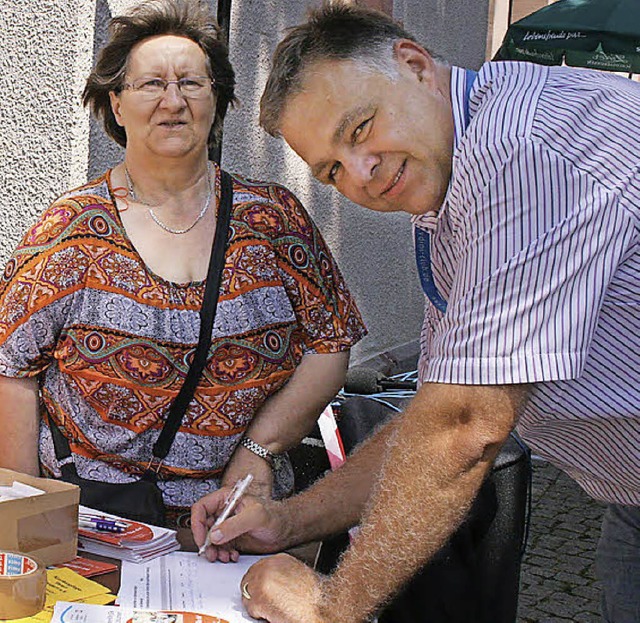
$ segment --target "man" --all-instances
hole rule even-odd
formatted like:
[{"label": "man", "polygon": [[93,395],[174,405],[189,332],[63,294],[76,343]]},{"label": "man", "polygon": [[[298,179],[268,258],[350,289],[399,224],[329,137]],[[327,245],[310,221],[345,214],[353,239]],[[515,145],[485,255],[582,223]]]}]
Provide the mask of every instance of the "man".
[{"label": "man", "polygon": [[[270,134],[281,135],[309,165],[315,177],[361,205],[379,211],[405,211],[413,214],[421,276],[428,299],[421,342],[420,389],[409,408],[359,449],[342,468],[300,495],[279,505],[248,500],[212,536],[217,546],[243,534],[235,546],[256,551],[271,551],[318,538],[360,522],[361,530],[332,577],[321,578],[292,558],[281,554],[253,566],[243,581],[244,602],[250,614],[274,622],[362,622],[438,550],[463,519],[497,453],[514,425],[536,453],[568,472],[590,495],[609,504],[597,556],[598,571],[604,586],[603,613],[608,622],[640,621],[640,283],[640,142],[640,87],[631,81],[594,72],[511,63],[489,63],[477,74],[443,64],[386,16],[355,7],[323,7],[287,35],[276,51],[262,102],[261,123]],[[206,497],[192,509],[195,541],[203,542],[207,516],[219,513],[223,493]],[[237,554],[213,547],[207,556],[225,560]]]}]

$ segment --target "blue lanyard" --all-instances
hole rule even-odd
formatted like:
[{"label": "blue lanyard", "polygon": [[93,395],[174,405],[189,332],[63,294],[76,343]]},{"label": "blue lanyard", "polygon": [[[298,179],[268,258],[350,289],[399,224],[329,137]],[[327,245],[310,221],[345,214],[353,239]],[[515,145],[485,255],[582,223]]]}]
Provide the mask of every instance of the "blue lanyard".
[{"label": "blue lanyard", "polygon": [[[431,266],[430,247],[430,234],[425,230],[418,227],[414,227],[414,233],[416,260],[418,272],[422,288],[425,294],[431,302],[440,312],[444,314],[447,308],[447,302],[442,296],[438,290],[434,280]],[[469,125],[470,118],[469,109],[469,96],[477,73],[471,70],[466,70],[465,89],[465,95],[463,104],[465,128]]]},{"label": "blue lanyard", "polygon": [[475,80],[477,76],[477,72],[468,69],[466,70],[465,89],[465,95],[463,104],[464,108],[464,112],[465,130],[468,126],[470,121],[469,104],[469,98],[472,87]]}]

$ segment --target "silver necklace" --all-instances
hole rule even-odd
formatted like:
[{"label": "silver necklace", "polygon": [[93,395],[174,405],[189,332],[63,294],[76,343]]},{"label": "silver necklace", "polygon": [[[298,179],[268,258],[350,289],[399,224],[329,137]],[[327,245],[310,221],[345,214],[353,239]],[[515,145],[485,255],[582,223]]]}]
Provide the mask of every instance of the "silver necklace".
[{"label": "silver necklace", "polygon": [[164,230],[172,234],[179,235],[187,233],[197,225],[204,216],[208,209],[211,199],[212,193],[212,189],[210,165],[208,163],[207,168],[207,175],[208,191],[207,196],[199,214],[191,225],[183,229],[174,229],[168,226],[160,220],[154,212],[152,207],[147,203],[137,198],[134,190],[134,186],[126,164],[124,168],[128,190],[133,200],[146,206],[149,214],[155,223]]}]

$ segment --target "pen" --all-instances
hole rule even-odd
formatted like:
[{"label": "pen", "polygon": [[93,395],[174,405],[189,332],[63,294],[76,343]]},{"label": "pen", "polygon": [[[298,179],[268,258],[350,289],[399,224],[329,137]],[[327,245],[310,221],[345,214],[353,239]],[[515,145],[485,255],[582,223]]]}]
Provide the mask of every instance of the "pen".
[{"label": "pen", "polygon": [[229,516],[246,491],[253,479],[253,474],[248,474],[245,478],[238,480],[228,495],[221,513],[217,518],[212,526],[207,532],[205,540],[203,544],[198,551],[199,556],[203,554],[208,546],[211,545],[210,535],[212,530],[213,530],[229,517]]},{"label": "pen", "polygon": [[81,512],[80,511],[79,516],[80,519],[91,521],[98,520],[112,521],[116,524],[126,528],[129,524],[124,520],[120,518],[115,516],[111,517],[101,514],[93,514]]},{"label": "pen", "polygon": [[96,517],[86,518],[80,517],[78,523],[79,527],[89,528],[100,531],[118,533],[124,532],[128,526],[124,522]]}]

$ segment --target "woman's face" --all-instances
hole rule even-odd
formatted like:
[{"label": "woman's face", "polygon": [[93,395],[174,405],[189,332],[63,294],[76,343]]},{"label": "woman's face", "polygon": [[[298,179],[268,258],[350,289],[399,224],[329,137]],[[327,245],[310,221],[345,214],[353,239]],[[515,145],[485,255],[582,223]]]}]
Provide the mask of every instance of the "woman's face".
[{"label": "woman's face", "polygon": [[[133,152],[142,157],[157,157],[180,158],[207,152],[207,141],[214,119],[216,104],[214,88],[207,90],[204,97],[196,99],[184,96],[177,84],[168,84],[166,89],[155,96],[133,88],[124,88],[120,93],[110,92],[112,109],[117,123],[124,128],[127,136],[127,152]],[[126,85],[136,85],[156,78],[168,81],[175,81],[185,78],[200,78],[209,76],[205,53],[195,42],[187,38],[173,35],[164,35],[145,39],[134,47],[129,56],[125,79]]]}]

